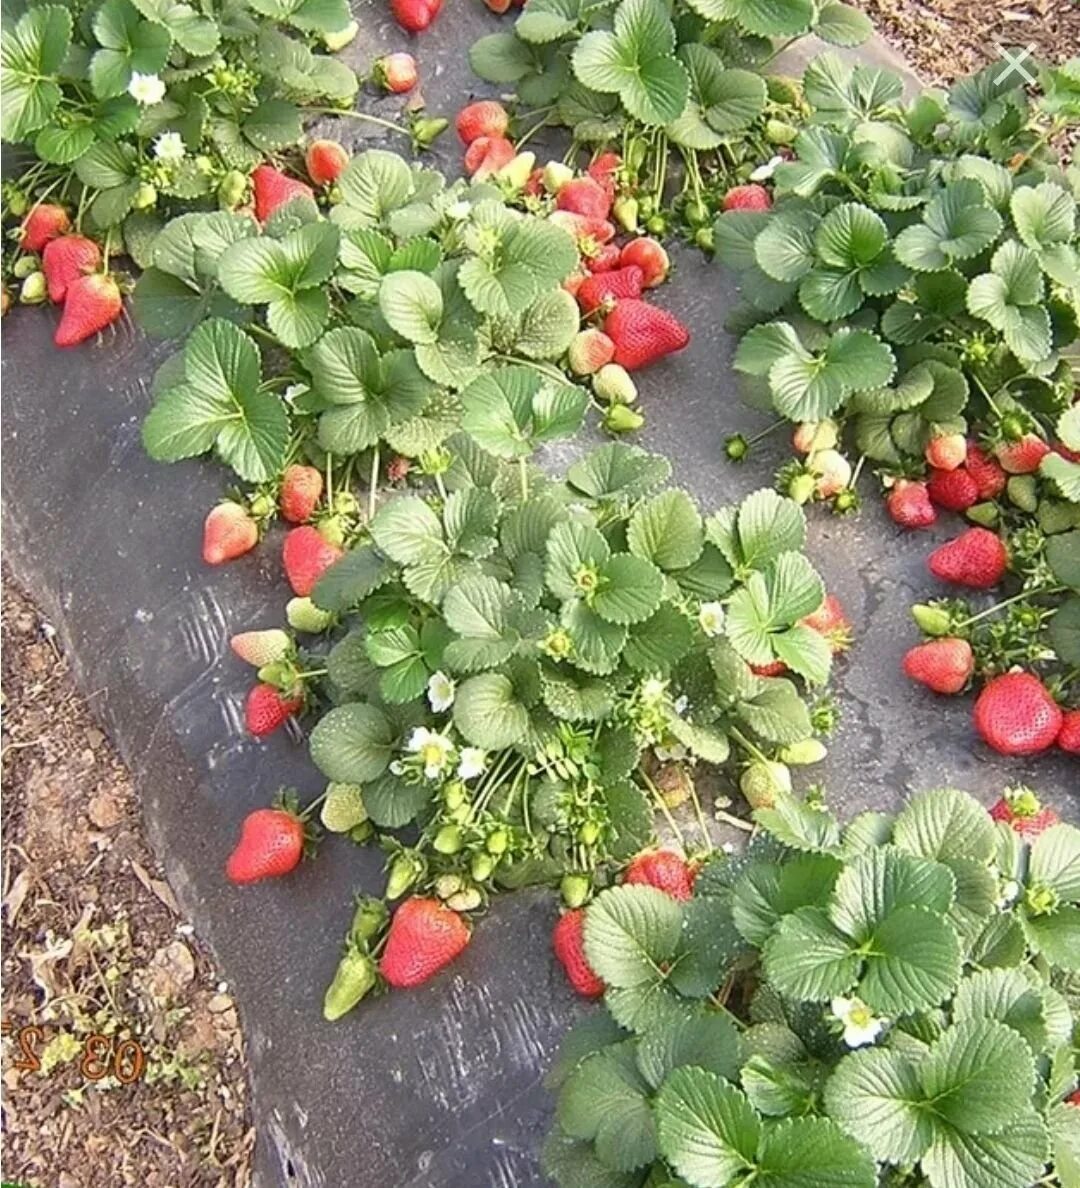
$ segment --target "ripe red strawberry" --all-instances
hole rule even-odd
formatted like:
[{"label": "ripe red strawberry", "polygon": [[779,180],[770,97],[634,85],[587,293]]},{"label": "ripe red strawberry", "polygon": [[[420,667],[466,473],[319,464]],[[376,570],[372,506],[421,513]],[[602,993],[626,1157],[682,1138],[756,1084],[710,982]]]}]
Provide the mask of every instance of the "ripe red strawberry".
[{"label": "ripe red strawberry", "polygon": [[994,453],[1004,470],[1011,474],[1035,473],[1046,454],[1051,451],[1047,443],[1033,433],[1027,433],[1017,441],[1000,443],[994,448]]},{"label": "ripe red strawberry", "polygon": [[49,241],[68,232],[71,226],[70,220],[64,208],[55,204],[39,203],[30,210],[23,222],[20,235],[20,246],[25,252],[40,253]]},{"label": "ripe red strawberry", "polygon": [[816,611],[801,620],[802,624],[821,634],[828,642],[833,653],[840,652],[850,647],[852,642],[852,626],[839,599],[835,594],[829,593]]},{"label": "ripe red strawberry", "polygon": [[283,562],[287,578],[295,594],[301,597],[310,595],[322,573],[343,555],[342,549],[326,540],[314,526],[306,525],[290,530],[286,535],[283,548]]},{"label": "ripe red strawberry", "polygon": [[965,468],[975,483],[979,501],[991,500],[997,497],[1004,490],[1007,479],[1006,473],[994,458],[988,454],[975,442],[969,442],[967,447]]},{"label": "ripe red strawberry", "polygon": [[1033,790],[1024,786],[1006,789],[1002,797],[990,808],[989,814],[993,820],[1007,823],[1017,834],[1031,841],[1060,820],[1058,813],[1049,806],[1044,807]]},{"label": "ripe red strawberry", "polygon": [[612,151],[607,151],[599,154],[586,170],[588,176],[601,185],[613,200],[616,188],[616,175],[622,164],[622,159],[618,154]]},{"label": "ripe red strawberry", "polygon": [[891,518],[899,525],[909,529],[926,527],[936,522],[937,514],[930,500],[926,484],[920,481],[899,479],[892,488],[886,499],[886,508]]},{"label": "ripe red strawberry", "polygon": [[1065,1099],[1066,1104],[1076,1107],[1080,1107],[1080,1089],[1077,1089]]},{"label": "ripe red strawberry", "polygon": [[330,185],[338,179],[349,163],[350,157],[344,147],[336,141],[327,139],[320,139],[311,143],[305,152],[305,167],[310,178],[318,185]]},{"label": "ripe red strawberry", "polygon": [[264,164],[257,167],[251,175],[255,207],[255,215],[259,222],[265,223],[279,206],[301,196],[314,197],[311,187],[297,179],[289,177],[272,166]]},{"label": "ripe red strawberry", "polygon": [[556,208],[578,214],[586,218],[601,221],[606,219],[611,208],[611,197],[602,185],[591,177],[587,176],[573,179],[559,189],[556,199]]},{"label": "ripe red strawberry", "polygon": [[263,808],[248,814],[243,823],[239,841],[227,860],[226,871],[228,879],[235,884],[250,884],[269,878],[281,877],[295,869],[303,856],[304,838],[304,824],[293,814],[283,810]]},{"label": "ripe red strawberry", "polygon": [[234,559],[250,551],[258,541],[258,525],[245,508],[232,501],[226,501],[214,507],[206,517],[203,534],[202,556],[205,563],[215,565]]},{"label": "ripe red strawberry", "polygon": [[666,279],[670,270],[670,260],[666,251],[660,243],[650,237],[641,237],[632,240],[623,247],[620,258],[620,265],[625,266],[635,265],[641,269],[643,274],[643,288],[651,288],[662,284]]},{"label": "ripe red strawberry", "polygon": [[1074,708],[1063,711],[1063,722],[1056,741],[1059,748],[1069,754],[1080,755],[1080,708]]},{"label": "ripe red strawberry", "polygon": [[323,478],[320,470],[311,466],[293,464],[286,468],[283,476],[279,497],[279,504],[282,516],[291,523],[302,523],[309,519],[314,512],[323,491]]},{"label": "ripe red strawberry", "polygon": [[72,234],[58,237],[49,241],[45,246],[42,256],[42,269],[46,278],[49,297],[52,302],[59,303],[64,300],[70,285],[80,277],[98,271],[102,262],[101,250],[96,243],[82,235]]},{"label": "ripe red strawberry", "polygon": [[990,747],[1003,755],[1027,755],[1041,752],[1053,745],[1062,726],[1064,716],[1039,679],[1031,673],[1015,671],[992,678],[981,691],[974,708],[974,723],[979,734]]},{"label": "ripe red strawberry", "polygon": [[400,988],[410,988],[422,984],[458,956],[466,947],[470,938],[469,930],[463,918],[436,899],[413,896],[402,903],[393,916],[379,967],[383,976],[390,985]]},{"label": "ripe red strawberry", "polygon": [[958,433],[941,434],[931,439],[925,449],[924,454],[927,463],[936,470],[953,471],[965,462],[967,451],[967,443],[963,435]]},{"label": "ripe red strawberry", "polygon": [[408,32],[417,33],[424,31],[435,19],[441,8],[442,0],[390,0],[391,11],[399,26]]},{"label": "ripe red strawberry", "polygon": [[970,645],[966,640],[950,637],[942,637],[925,642],[910,649],[903,658],[903,670],[908,677],[941,694],[954,694],[960,692],[968,682],[974,669],[974,658]]},{"label": "ripe red strawberry", "polygon": [[413,55],[403,52],[396,52],[379,57],[374,66],[374,75],[376,80],[386,91],[396,94],[402,94],[410,91],[416,86],[418,79],[417,63]]},{"label": "ripe red strawberry", "polygon": [[274,686],[261,682],[251,688],[245,702],[244,714],[246,729],[255,737],[263,737],[272,733],[303,708],[303,697],[286,697]]},{"label": "ripe red strawberry", "polygon": [[96,334],[117,320],[122,310],[122,300],[119,288],[112,277],[104,274],[93,274],[79,277],[68,285],[61,320],[54,335],[54,343],[60,347],[76,346]]},{"label": "ripe red strawberry", "polygon": [[247,663],[257,668],[281,661],[291,652],[292,644],[289,635],[282,629],[264,629],[237,633],[230,638],[230,647],[234,654]]},{"label": "ripe red strawberry", "polygon": [[571,342],[568,352],[568,359],[571,371],[578,375],[592,375],[611,362],[614,356],[615,345],[609,337],[598,329],[590,328],[578,333]]},{"label": "ripe red strawberry", "polygon": [[631,266],[612,271],[591,275],[578,288],[576,296],[583,315],[587,316],[606,306],[610,306],[619,299],[640,297],[642,290],[643,273],[639,267]]},{"label": "ripe red strawberry", "polygon": [[764,664],[750,664],[749,667],[754,674],[761,677],[776,677],[782,675],[789,670],[787,664],[781,660],[774,660]]},{"label": "ripe red strawberry", "polygon": [[484,0],[488,9],[497,15],[503,15],[508,11],[511,6],[512,0]]},{"label": "ripe red strawberry", "polygon": [[761,185],[752,183],[736,186],[727,191],[723,199],[722,208],[725,212],[734,210],[741,211],[768,211],[772,206],[772,199],[768,191]]},{"label": "ripe red strawberry", "polygon": [[564,968],[568,980],[575,991],[580,995],[592,998],[599,997],[604,993],[605,985],[588,964],[584,951],[583,938],[585,908],[576,908],[563,913],[553,929],[552,942],[555,955]]},{"label": "ripe red strawberry", "polygon": [[927,483],[927,489],[930,499],[938,506],[957,512],[965,511],[979,501],[977,484],[964,468],[948,470],[933,470]]},{"label": "ripe red strawberry", "polygon": [[481,136],[471,142],[465,154],[464,163],[466,172],[476,180],[482,181],[511,162],[516,154],[513,146],[510,141],[503,137],[491,137]]},{"label": "ripe red strawberry", "polygon": [[690,342],[689,332],[673,314],[654,307],[641,300],[619,300],[614,309],[608,314],[603,327],[604,331],[616,344],[615,361],[629,371],[642,369],[683,348]]},{"label": "ripe red strawberry", "polygon": [[594,274],[610,272],[620,267],[622,263],[620,249],[615,243],[607,243],[598,247],[594,255],[585,258],[584,265],[589,272]]},{"label": "ripe red strawberry", "polygon": [[692,897],[695,872],[682,856],[674,851],[661,849],[641,852],[632,859],[625,872],[623,882],[630,884],[642,884],[652,886],[661,890],[676,899],[686,901]]},{"label": "ripe red strawberry", "polygon": [[982,527],[969,528],[958,537],[938,547],[928,558],[928,566],[933,575],[942,580],[979,589],[991,588],[1001,581],[1008,569],[1008,555],[1004,542],[994,533]]},{"label": "ripe red strawberry", "polygon": [[469,145],[481,137],[496,138],[505,138],[509,125],[509,116],[502,104],[493,100],[480,100],[463,107],[457,114],[455,124],[459,137],[464,144]]}]

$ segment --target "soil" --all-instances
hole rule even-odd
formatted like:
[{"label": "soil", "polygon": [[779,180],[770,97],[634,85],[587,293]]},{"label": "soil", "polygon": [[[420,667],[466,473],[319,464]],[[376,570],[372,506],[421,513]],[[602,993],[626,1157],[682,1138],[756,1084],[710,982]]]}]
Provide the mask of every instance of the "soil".
[{"label": "soil", "polygon": [[232,998],[186,921],[144,840],[133,781],[76,691],[52,628],[27,598],[5,578],[2,601],[3,723],[2,727],[3,1083],[4,1179],[35,1188],[245,1188],[254,1136],[249,1122],[242,1039]]},{"label": "soil", "polygon": [[998,46],[1007,47],[1016,59],[1016,51],[1030,46],[1035,61],[1059,63],[1080,53],[1080,7],[1075,0],[854,0],[854,4],[870,17],[879,33],[904,55],[924,80],[945,84],[1000,59]]}]

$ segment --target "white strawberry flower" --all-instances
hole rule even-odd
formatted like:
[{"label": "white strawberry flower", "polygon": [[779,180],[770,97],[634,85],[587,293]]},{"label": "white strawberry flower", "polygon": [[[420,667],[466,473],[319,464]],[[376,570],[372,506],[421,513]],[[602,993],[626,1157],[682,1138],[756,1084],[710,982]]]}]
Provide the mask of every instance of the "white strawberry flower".
[{"label": "white strawberry flower", "polygon": [[282,394],[284,400],[291,405],[301,396],[305,394],[310,390],[309,385],[302,383],[294,383],[287,386],[284,390]]},{"label": "white strawberry flower", "polygon": [[424,774],[427,779],[437,779],[451,762],[454,751],[454,745],[446,735],[423,727],[414,728],[408,744],[408,751],[418,754],[424,766]]},{"label": "white strawberry flower", "polygon": [[466,781],[479,777],[483,774],[486,768],[486,754],[483,749],[474,747],[464,747],[460,753],[457,775],[461,780]]},{"label": "white strawberry flower", "polygon": [[1011,879],[1003,881],[1000,885],[998,897],[995,902],[995,906],[1001,911],[1007,911],[1019,897],[1021,890],[1020,883]]},{"label": "white strawberry flower", "polygon": [[427,687],[427,694],[432,710],[437,713],[445,712],[453,705],[456,688],[454,681],[441,671],[437,671],[430,677]]},{"label": "white strawberry flower", "polygon": [[165,97],[166,87],[162,79],[156,74],[144,74],[134,70],[127,88],[129,95],[142,105],[147,106],[157,104]]},{"label": "white strawberry flower", "polygon": [[667,686],[667,682],[654,678],[649,678],[641,684],[640,695],[643,702],[653,704],[660,702],[664,696]]},{"label": "white strawberry flower", "polygon": [[850,1048],[856,1048],[875,1043],[889,1020],[883,1017],[876,1017],[867,1005],[859,998],[834,997],[830,1003],[832,1014],[843,1024],[843,1041]]},{"label": "white strawberry flower", "polygon": [[154,143],[154,154],[157,159],[166,163],[177,163],[186,157],[186,147],[182,136],[175,132],[166,132],[157,137]]},{"label": "white strawberry flower", "polygon": [[720,635],[723,630],[725,618],[725,611],[719,602],[713,601],[701,604],[698,616],[699,625],[706,636],[713,637]]},{"label": "white strawberry flower", "polygon": [[779,165],[784,163],[784,158],[779,155],[775,155],[768,162],[755,168],[749,176],[751,181],[758,182],[769,180],[773,175],[776,169]]}]

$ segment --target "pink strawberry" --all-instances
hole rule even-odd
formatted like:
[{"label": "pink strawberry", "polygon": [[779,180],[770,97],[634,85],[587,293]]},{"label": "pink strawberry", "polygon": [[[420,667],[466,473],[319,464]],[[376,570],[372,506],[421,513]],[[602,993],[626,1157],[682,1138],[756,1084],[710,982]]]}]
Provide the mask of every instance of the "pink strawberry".
[{"label": "pink strawberry", "polygon": [[398,25],[407,32],[418,33],[427,29],[437,16],[441,8],[442,0],[390,0],[391,11]]},{"label": "pink strawberry", "polygon": [[1001,581],[1008,569],[1008,554],[1004,542],[994,533],[982,527],[972,527],[954,539],[938,547],[928,558],[928,565],[932,574],[942,580],[979,589],[991,588]]},{"label": "pink strawberry", "polygon": [[65,299],[69,286],[80,277],[94,272],[100,268],[102,261],[101,250],[95,242],[79,234],[70,234],[51,239],[45,246],[42,256],[42,269],[46,278],[50,301],[60,303]]},{"label": "pink strawberry", "polygon": [[1028,755],[1041,752],[1053,745],[1062,727],[1064,715],[1037,676],[1029,672],[1015,671],[992,678],[981,691],[974,707],[974,724],[981,737],[993,750],[1006,755]]},{"label": "pink strawberry", "polygon": [[1057,746],[1064,752],[1069,754],[1080,755],[1080,708],[1074,708],[1063,711],[1063,722],[1056,740]]},{"label": "pink strawberry", "polygon": [[305,525],[289,531],[286,535],[283,548],[283,561],[287,579],[295,594],[301,597],[310,595],[321,575],[344,554],[342,549],[326,540],[314,526]]},{"label": "pink strawberry", "polygon": [[117,320],[122,311],[122,300],[119,288],[112,276],[96,273],[85,276],[81,276],[68,284],[61,320],[54,335],[54,343],[60,347],[76,346],[96,334]]},{"label": "pink strawberry", "polygon": [[696,871],[681,855],[671,850],[658,849],[641,852],[631,860],[624,874],[624,883],[648,885],[660,889],[675,899],[686,901],[692,898]]},{"label": "pink strawberry", "polygon": [[960,692],[966,685],[974,669],[974,658],[969,642],[958,638],[945,637],[932,640],[911,648],[906,654],[903,661],[903,670],[908,677],[941,694],[954,694]]},{"label": "pink strawberry", "polygon": [[241,632],[231,636],[230,647],[234,654],[247,663],[258,668],[277,662],[285,658],[292,651],[292,642],[288,634],[280,629],[267,629]]},{"label": "pink strawberry", "polygon": [[1042,460],[1051,449],[1046,442],[1033,433],[1027,433],[1016,441],[1002,442],[995,447],[994,453],[1003,469],[1010,474],[1021,474],[1032,473],[1038,470]]},{"label": "pink strawberry", "polygon": [[585,245],[591,250],[595,250],[595,246],[607,243],[616,236],[616,227],[610,221],[593,219],[567,210],[553,210],[547,220],[565,230],[581,244]]},{"label": "pink strawberry", "polygon": [[255,215],[259,222],[265,223],[278,207],[298,197],[314,197],[311,187],[297,179],[289,177],[272,166],[264,164],[257,167],[251,175],[255,205]]},{"label": "pink strawberry", "polygon": [[602,221],[607,219],[611,206],[611,197],[601,185],[590,176],[572,179],[560,188],[556,198],[557,209],[571,212],[593,220]]},{"label": "pink strawberry", "polygon": [[756,676],[769,678],[781,676],[788,671],[788,666],[783,660],[774,660],[764,664],[749,664],[751,670]]},{"label": "pink strawberry", "polygon": [[962,465],[965,461],[967,450],[967,442],[963,435],[958,433],[948,433],[932,438],[923,452],[927,463],[936,470],[951,471]]},{"label": "pink strawberry", "polygon": [[632,240],[621,249],[620,262],[623,267],[634,265],[640,268],[643,274],[643,288],[651,288],[662,284],[667,278],[670,268],[670,260],[666,251],[660,243],[650,237],[642,237]]},{"label": "pink strawberry", "polygon": [[38,203],[28,213],[21,226],[19,241],[20,246],[25,252],[40,253],[49,241],[68,232],[71,226],[70,220],[64,208],[54,204]]},{"label": "pink strawberry", "polygon": [[948,470],[933,470],[927,483],[927,491],[934,504],[952,511],[965,511],[978,501],[978,488],[976,482],[964,468]]},{"label": "pink strawberry", "polygon": [[305,154],[305,167],[310,178],[318,185],[330,185],[338,179],[349,163],[349,155],[342,145],[336,141],[327,139],[320,139],[312,142]]},{"label": "pink strawberry", "polygon": [[605,319],[604,331],[616,344],[615,361],[629,371],[645,368],[670,354],[683,349],[690,342],[689,332],[675,316],[665,310],[658,309],[641,300],[627,299],[619,301]]},{"label": "pink strawberry", "polygon": [[399,988],[412,988],[427,981],[465,949],[470,939],[469,929],[462,917],[436,899],[413,896],[402,903],[393,916],[379,967],[383,976],[390,985]]},{"label": "pink strawberry", "polygon": [[564,913],[555,925],[552,936],[552,942],[554,953],[564,969],[568,980],[573,988],[579,995],[592,998],[601,996],[605,990],[605,984],[591,968],[585,955],[583,938],[585,915],[585,908],[576,908]]},{"label": "pink strawberry", "polygon": [[920,528],[930,526],[936,521],[937,515],[930,500],[926,484],[921,481],[898,479],[890,491],[886,500],[887,511],[894,522],[905,528]]},{"label": "pink strawberry", "polygon": [[595,274],[614,271],[622,265],[620,248],[614,242],[598,246],[594,255],[584,258],[584,265],[589,272]]},{"label": "pink strawberry", "polygon": [[969,442],[967,448],[965,468],[975,483],[979,501],[993,500],[1005,489],[1007,475],[995,458],[988,454],[975,442]]},{"label": "pink strawberry", "polygon": [[283,518],[293,523],[302,523],[309,519],[317,506],[323,490],[323,479],[321,471],[311,466],[294,464],[287,467],[283,475],[279,498],[279,505]]},{"label": "pink strawberry", "polygon": [[232,501],[226,501],[213,508],[207,516],[204,524],[202,556],[205,563],[215,565],[234,559],[250,551],[258,541],[259,535],[258,525],[245,508]]},{"label": "pink strawberry", "polygon": [[407,476],[411,469],[411,460],[401,455],[395,455],[387,465],[387,478],[389,482],[394,483],[402,482]]},{"label": "pink strawberry", "polygon": [[622,158],[612,150],[601,153],[591,162],[586,171],[589,177],[601,185],[613,200],[616,188],[616,176],[622,165]]},{"label": "pink strawberry", "polygon": [[509,126],[509,116],[502,104],[493,100],[481,100],[465,106],[458,112],[455,122],[456,129],[461,140],[465,145],[470,145],[481,137],[505,139]]},{"label": "pink strawberry", "polygon": [[514,159],[515,151],[510,141],[503,137],[494,137],[480,136],[470,143],[465,155],[464,163],[466,172],[477,181],[484,180],[497,172]]},{"label": "pink strawberry", "polygon": [[248,814],[243,823],[240,839],[227,861],[226,874],[231,882],[242,885],[282,876],[292,871],[302,859],[304,844],[304,823],[292,813],[278,809],[261,809]]},{"label": "pink strawberry", "polygon": [[377,60],[374,66],[374,75],[376,80],[387,92],[401,94],[411,91],[416,85],[418,80],[418,72],[416,60],[410,53],[396,52],[385,55]]},{"label": "pink strawberry", "polygon": [[641,269],[635,266],[630,266],[612,271],[591,275],[582,283],[577,292],[576,297],[582,313],[586,317],[604,307],[611,307],[618,299],[635,298],[641,296],[643,274]]},{"label": "pink strawberry", "polygon": [[1026,786],[1006,789],[1002,796],[988,811],[993,820],[1007,823],[1018,835],[1030,841],[1060,821],[1058,813],[1051,807],[1042,805],[1036,793]]},{"label": "pink strawberry", "polygon": [[801,619],[801,623],[822,635],[828,642],[833,653],[837,653],[848,649],[852,642],[852,626],[839,599],[835,594],[828,593],[819,609]]},{"label": "pink strawberry", "polygon": [[264,737],[275,731],[291,717],[302,709],[304,703],[302,697],[287,697],[273,685],[260,683],[252,687],[247,696],[244,709],[245,726],[250,733],[257,737]]},{"label": "pink strawberry", "polygon": [[751,183],[736,186],[728,190],[723,199],[722,208],[725,212],[730,211],[768,211],[772,206],[772,199],[767,189],[760,185]]},{"label": "pink strawberry", "polygon": [[589,375],[593,374],[612,361],[615,351],[615,345],[609,337],[598,329],[590,328],[578,333],[572,341],[568,350],[568,359],[571,371],[578,375]]}]

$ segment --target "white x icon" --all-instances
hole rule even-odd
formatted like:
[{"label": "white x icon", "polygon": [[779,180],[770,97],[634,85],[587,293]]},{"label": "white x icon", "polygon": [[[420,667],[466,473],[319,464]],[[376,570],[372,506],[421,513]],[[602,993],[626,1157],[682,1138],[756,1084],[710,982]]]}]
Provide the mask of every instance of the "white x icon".
[{"label": "white x icon", "polygon": [[996,76],[995,82],[999,84],[1004,82],[1013,72],[1019,73],[1028,84],[1035,84],[1036,78],[1026,70],[1022,64],[1027,57],[1028,59],[1036,48],[1034,44],[1030,44],[1024,49],[1014,54],[1004,47],[998,46],[997,51],[1007,64],[1003,70]]}]

